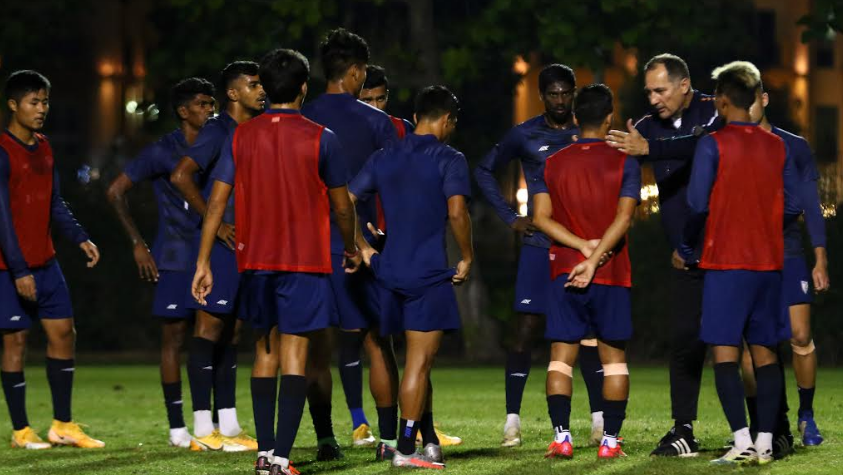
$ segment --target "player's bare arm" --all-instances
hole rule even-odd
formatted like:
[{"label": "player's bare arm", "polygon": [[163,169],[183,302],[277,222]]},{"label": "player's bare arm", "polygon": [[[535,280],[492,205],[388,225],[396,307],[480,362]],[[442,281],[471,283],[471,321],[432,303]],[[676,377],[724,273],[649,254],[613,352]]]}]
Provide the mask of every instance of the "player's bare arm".
[{"label": "player's bare arm", "polygon": [[612,223],[607,229],[600,240],[599,244],[590,257],[585,261],[574,267],[568,277],[568,282],[565,286],[571,286],[581,288],[585,288],[590,284],[599,265],[601,256],[616,247],[626,235],[632,222],[633,214],[638,203],[635,198],[625,197],[619,199],[617,212],[615,218]]},{"label": "player's bare arm", "polygon": [[[358,248],[357,241],[358,230],[355,206],[348,191],[348,186],[343,186],[328,189],[330,203],[335,215],[337,224],[340,230],[344,244],[344,262],[347,273],[353,273],[357,271],[362,261],[362,248]],[[364,245],[368,248],[368,242]]]},{"label": "player's bare arm", "polygon": [[[361,254],[363,262],[367,266],[369,266],[373,255],[378,253],[368,242],[365,238],[362,231],[362,223],[358,222],[355,228],[355,242]],[[367,222],[366,225],[371,234],[377,239],[380,239],[385,234],[370,222]],[[353,205],[356,207],[358,200],[357,196],[349,190],[349,197]]]},{"label": "player's bare arm", "polygon": [[[179,191],[183,195],[189,206],[195,210],[201,216],[205,216],[208,205],[203,198],[200,190],[196,183],[194,178],[199,171],[199,166],[191,157],[184,156],[173,171],[171,175],[170,181]],[[235,230],[233,224],[223,222],[218,227],[216,237],[222,241],[226,246],[233,250],[235,241]]]},{"label": "player's bare arm", "polygon": [[471,221],[465,197],[461,195],[455,195],[448,198],[448,210],[449,222],[455,239],[460,249],[461,255],[461,259],[457,266],[457,273],[453,278],[453,283],[458,286],[468,280],[473,260],[473,245]]},{"label": "player's bare arm", "polygon": [[138,268],[139,276],[143,281],[158,282],[159,273],[155,262],[130,213],[126,194],[133,186],[132,181],[125,173],[121,173],[110,185],[107,191],[107,197],[119,220],[124,230],[129,237],[132,244],[134,259]]},{"label": "player's bare arm", "polygon": [[549,193],[537,193],[533,195],[534,215],[533,221],[540,230],[557,242],[571,248],[576,249],[583,253],[588,258],[592,253],[593,249],[590,249],[589,242],[573,233],[564,226],[552,218],[553,209]]},{"label": "player's bare arm", "polygon": [[[210,266],[210,257],[215,238],[222,223],[222,219],[227,203],[232,191],[232,186],[224,182],[215,180],[211,193],[201,229],[200,247],[197,259],[197,266],[190,292],[199,304],[207,305],[205,298],[211,291],[213,284],[213,278]],[[233,236],[232,238],[232,249],[233,247]]]}]

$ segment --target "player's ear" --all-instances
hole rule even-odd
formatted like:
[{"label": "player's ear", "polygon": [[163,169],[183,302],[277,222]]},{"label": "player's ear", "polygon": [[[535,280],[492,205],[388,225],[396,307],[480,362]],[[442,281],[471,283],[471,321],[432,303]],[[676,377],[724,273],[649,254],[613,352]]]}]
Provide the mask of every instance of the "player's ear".
[{"label": "player's ear", "polygon": [[417,115],[415,112],[413,115],[413,120],[414,124],[418,125],[418,122]]},{"label": "player's ear", "polygon": [[763,94],[762,92],[762,106],[766,108],[768,106],[769,102],[769,97],[768,93],[764,92]]},{"label": "player's ear", "polygon": [[177,108],[177,113],[180,119],[185,121],[188,117],[188,108],[184,105],[182,105]]},{"label": "player's ear", "polygon": [[579,123],[576,114],[573,114],[573,122],[575,126],[579,127]]},{"label": "player's ear", "polygon": [[614,113],[610,113],[606,118],[605,122],[603,123],[609,127],[611,127],[614,117]]},{"label": "player's ear", "polygon": [[12,113],[15,113],[17,110],[17,103],[18,102],[13,99],[9,99],[8,101],[7,99],[7,106]]},{"label": "player's ear", "polygon": [[308,90],[308,86],[307,82],[304,82],[301,87],[300,95],[301,95],[302,100],[306,97]]},{"label": "player's ear", "polygon": [[229,101],[233,102],[237,102],[239,99],[239,95],[238,91],[234,88],[228,88],[226,91],[226,95]]}]

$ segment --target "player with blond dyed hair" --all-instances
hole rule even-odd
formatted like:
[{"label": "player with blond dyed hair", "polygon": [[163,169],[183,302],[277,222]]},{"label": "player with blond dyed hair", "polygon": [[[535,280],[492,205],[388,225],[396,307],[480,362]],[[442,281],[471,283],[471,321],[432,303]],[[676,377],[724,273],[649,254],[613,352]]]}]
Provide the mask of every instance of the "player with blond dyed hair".
[{"label": "player with blond dyed hair", "polygon": [[[727,122],[723,128],[698,140],[688,190],[688,203],[691,213],[684,229],[679,255],[689,267],[705,268],[700,339],[713,347],[715,379],[718,395],[735,439],[734,446],[722,457],[712,462],[718,464],[770,463],[773,459],[773,434],[780,404],[783,379],[778,364],[775,348],[785,334],[789,337],[789,328],[783,328],[780,314],[782,275],[784,252],[783,225],[798,216],[799,210],[795,198],[795,174],[792,159],[784,140],[751,122],[750,109],[761,86],[760,74],[754,64],[738,61],[714,69],[715,103],[718,113]],[[744,390],[737,366],[743,341],[749,345],[755,365],[758,384],[758,434],[753,442],[746,420],[744,405]],[[695,255],[702,229],[701,256]]]}]

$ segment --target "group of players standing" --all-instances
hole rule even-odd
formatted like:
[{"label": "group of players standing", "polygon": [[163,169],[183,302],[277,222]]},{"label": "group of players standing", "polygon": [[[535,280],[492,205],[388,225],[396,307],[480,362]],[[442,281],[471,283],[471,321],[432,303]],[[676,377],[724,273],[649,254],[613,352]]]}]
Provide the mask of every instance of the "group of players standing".
[{"label": "group of players standing", "polygon": [[[340,376],[353,422],[353,445],[376,445],[362,406],[361,349],[367,353],[380,434],[375,456],[397,467],[444,469],[441,446],[461,441],[434,428],[430,371],[444,332],[461,328],[453,287],[468,280],[474,253],[467,203],[472,189],[466,157],[445,143],[456,127],[460,103],[442,86],[425,87],[416,98],[414,124],[384,114],[389,88],[381,68],[369,66],[369,48],[361,37],[340,28],[329,33],[320,48],[327,92],[304,105],[310,71],[307,59],[293,50],[273,50],[259,62],[232,62],[222,71],[222,111],[215,117],[214,85],[198,77],[181,81],[173,89],[173,109],[181,126],[142,151],[109,186],[108,197],[131,240],[141,279],[157,282],[153,314],[162,317],[161,379],[170,427],[169,444],[194,450],[257,451],[256,474],[297,474],[288,459],[307,401],[315,428],[318,461],[343,457],[332,428],[330,356],[338,338]],[[652,453],[659,456],[693,456],[699,452],[692,430],[707,345],[713,345],[717,390],[736,439],[718,463],[766,462],[792,448],[777,344],[791,335],[800,394],[799,426],[805,446],[822,442],[811,411],[816,363],[809,327],[810,279],[818,291],[828,288],[824,235],[811,153],[804,139],[770,126],[763,112],[767,102],[758,71],[748,63],[733,63],[715,71],[715,97],[692,90],[687,65],[675,55],[658,55],[645,65],[646,90],[655,111],[626,132],[612,131],[613,95],[599,83],[578,89],[572,69],[555,63],[542,70],[538,84],[546,112],[512,129],[475,170],[476,181],[502,218],[524,236],[516,286],[517,342],[507,357],[505,447],[521,445],[519,410],[538,330],[552,342],[546,401],[555,433],[547,458],[573,457],[570,423],[573,366],[579,354],[592,412],[592,436],[601,459],[624,456],[620,434],[630,390],[624,343],[631,337],[631,271],[626,236],[641,193],[640,161],[651,160],[659,187],[663,221],[673,250],[674,346],[670,367],[674,425]],[[4,343],[2,382],[14,429],[12,444],[25,449],[49,448],[28,425],[24,402],[23,351],[31,319],[40,318],[48,338],[47,367],[55,418],[48,437],[52,444],[103,447],[71,420],[74,331],[67,287],[56,262],[49,232],[52,221],[96,263],[100,254],[61,200],[48,140],[40,133],[49,105],[50,82],[32,70],[10,75],[5,88],[12,119],[0,142],[0,319]],[[240,428],[235,407],[236,347],[243,320],[258,331],[251,388],[257,441]],[[158,234],[150,252],[129,212],[125,194],[143,180],[153,181],[159,212]],[[531,197],[531,216],[519,216],[504,199],[493,174],[514,159],[521,160]],[[195,314],[187,366],[194,413],[194,434],[187,431],[182,412],[179,354]],[[810,278],[802,255],[797,218],[803,211],[818,261]],[[390,336],[400,332],[406,337],[406,362],[401,382]],[[449,267],[444,244],[449,226],[462,256],[456,267]],[[744,344],[748,347],[741,384],[738,364]],[[752,424],[745,422],[744,398]]]}]

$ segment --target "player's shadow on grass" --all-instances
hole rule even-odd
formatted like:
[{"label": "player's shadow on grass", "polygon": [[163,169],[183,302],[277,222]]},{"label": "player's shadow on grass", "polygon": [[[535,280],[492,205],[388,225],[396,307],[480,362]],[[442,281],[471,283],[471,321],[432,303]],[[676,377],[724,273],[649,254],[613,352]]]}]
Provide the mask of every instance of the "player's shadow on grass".
[{"label": "player's shadow on grass", "polygon": [[[113,472],[117,468],[134,465],[138,466],[138,451],[126,450],[108,452],[97,449],[85,450],[65,448],[54,448],[49,451],[49,460],[51,464],[60,462],[61,468],[59,472],[54,468],[50,469],[51,472],[80,474]],[[157,452],[143,454],[157,461],[182,458],[184,454],[180,452]],[[33,458],[23,458],[13,461],[3,461],[3,468],[11,468],[18,467],[23,468],[33,463]]]}]

